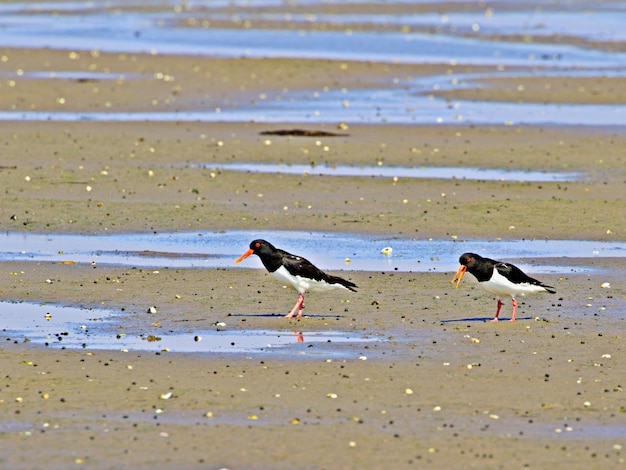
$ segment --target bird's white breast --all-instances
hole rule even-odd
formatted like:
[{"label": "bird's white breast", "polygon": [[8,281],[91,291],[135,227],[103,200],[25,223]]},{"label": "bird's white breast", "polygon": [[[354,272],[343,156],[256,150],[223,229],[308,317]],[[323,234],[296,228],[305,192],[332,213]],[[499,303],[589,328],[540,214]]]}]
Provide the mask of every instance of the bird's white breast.
[{"label": "bird's white breast", "polygon": [[498,272],[495,268],[494,272],[490,280],[480,283],[483,288],[489,292],[497,296],[510,296],[514,297],[517,295],[522,295],[546,291],[543,287],[527,283],[514,283]]},{"label": "bird's white breast", "polygon": [[292,287],[299,293],[303,294],[306,292],[314,292],[325,291],[340,288],[346,289],[342,284],[331,284],[325,281],[318,281],[289,273],[285,267],[282,266],[270,274],[280,281],[283,282]]}]

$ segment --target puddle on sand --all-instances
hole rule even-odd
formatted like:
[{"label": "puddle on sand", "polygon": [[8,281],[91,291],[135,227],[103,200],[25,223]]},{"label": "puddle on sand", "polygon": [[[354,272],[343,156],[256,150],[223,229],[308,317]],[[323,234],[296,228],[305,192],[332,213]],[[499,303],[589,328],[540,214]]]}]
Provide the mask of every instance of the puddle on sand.
[{"label": "puddle on sand", "polygon": [[115,333],[116,314],[112,311],[23,303],[0,302],[0,333],[10,341],[24,342],[26,338],[31,343],[55,348],[171,352],[202,353],[283,353],[293,355],[344,355],[346,350],[334,348],[336,344],[347,345],[365,344],[377,340],[347,332],[335,331],[316,331],[240,330],[201,329],[182,332],[154,329],[148,334],[136,335]]},{"label": "puddle on sand", "polygon": [[[320,124],[342,122],[400,124],[449,124],[548,125],[621,126],[625,120],[626,106],[618,104],[610,105],[488,102],[456,100],[451,104],[444,98],[416,95],[408,96],[405,90],[352,90],[345,94],[338,92],[330,92],[312,101],[308,93],[298,94],[289,100],[263,101],[248,105],[220,109],[219,113],[213,109],[165,111],[120,111],[0,111],[0,121],[109,122],[228,122],[235,123],[244,122]],[[344,100],[351,102],[348,108],[341,105]],[[343,101],[334,98],[341,95]]]},{"label": "puddle on sand", "polygon": [[[239,231],[158,233],[138,233],[88,236],[65,234],[10,233],[0,234],[0,261],[27,261],[91,263],[138,267],[201,268],[234,268],[233,261],[247,249],[251,240],[263,237],[276,246],[309,259],[325,270],[429,272],[449,272],[458,269],[458,257],[464,252],[473,252],[496,259],[512,260],[524,270],[524,260],[530,258],[563,258],[563,262],[557,266],[533,266],[532,271],[538,273],[588,272],[594,268],[587,266],[569,267],[567,258],[626,258],[626,243],[577,240],[502,240],[446,239],[442,240],[399,238],[358,234],[293,231]],[[253,257],[236,268],[262,268],[261,261]],[[389,257],[380,252],[385,246],[394,249]]]},{"label": "puddle on sand", "polygon": [[275,173],[301,175],[353,176],[372,177],[439,179],[460,179],[506,181],[541,182],[574,181],[583,177],[580,173],[568,173],[478,168],[464,167],[410,167],[388,166],[354,166],[342,165],[330,166],[322,164],[318,165],[292,164],[275,164],[253,163],[241,163],[202,164],[201,167],[240,172],[267,173]]},{"label": "puddle on sand", "polygon": [[[167,331],[162,334],[133,336],[127,335],[122,337],[101,335],[91,336],[85,341],[86,348],[95,349],[117,349],[198,353],[283,353],[292,355],[341,354],[346,351],[337,351],[331,346],[336,344],[353,345],[376,341],[372,338],[364,338],[346,332],[334,331],[315,331],[303,332],[297,331],[259,330],[196,330],[183,333]],[[64,339],[62,346],[79,348],[80,337],[72,345],[68,346],[68,341]]]}]

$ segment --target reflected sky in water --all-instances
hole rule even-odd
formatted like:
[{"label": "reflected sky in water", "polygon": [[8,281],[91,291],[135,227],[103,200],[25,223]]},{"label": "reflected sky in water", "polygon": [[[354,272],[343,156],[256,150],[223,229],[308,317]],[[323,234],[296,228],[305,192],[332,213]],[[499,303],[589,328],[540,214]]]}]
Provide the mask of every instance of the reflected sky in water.
[{"label": "reflected sky in water", "polygon": [[[197,328],[182,327],[174,331],[153,327],[142,328],[142,333],[129,332],[122,324],[117,324],[120,314],[109,310],[69,307],[47,304],[0,302],[0,334],[20,342],[27,338],[31,343],[56,348],[120,350],[136,351],[206,353],[286,354],[296,356],[314,356],[322,354],[328,357],[352,355],[358,355],[358,345],[378,340],[378,337],[339,331],[299,331],[256,329],[251,330],[231,329],[225,323],[209,328],[210,320],[198,321]],[[355,347],[352,352],[335,346],[347,344]],[[277,319],[284,321],[281,315],[275,315]]]},{"label": "reflected sky in water", "polygon": [[212,168],[222,170],[241,172],[275,173],[299,175],[355,176],[368,177],[439,179],[459,179],[528,182],[542,182],[571,181],[581,179],[582,175],[578,173],[567,173],[540,171],[531,171],[461,167],[408,167],[386,166],[356,166],[340,165],[328,166],[323,164],[315,165],[293,164],[270,164],[250,162],[246,163],[229,163],[198,165],[204,168]]},{"label": "reflected sky in water", "polygon": [[[7,233],[0,235],[0,260],[96,263],[138,267],[251,268],[263,268],[259,259],[252,257],[234,267],[234,260],[246,250],[253,239],[264,238],[287,251],[306,257],[323,269],[332,270],[431,272],[444,272],[457,271],[459,256],[465,252],[475,252],[494,259],[513,260],[522,268],[526,259],[549,258],[564,258],[560,266],[535,266],[532,271],[558,273],[576,271],[581,273],[590,268],[568,266],[567,258],[626,257],[626,243],[576,240],[472,240],[452,239],[438,240],[401,238],[344,233],[287,231],[240,231],[121,234],[88,236],[57,234]],[[386,247],[394,248],[391,256],[382,255],[381,250]]]},{"label": "reflected sky in water", "polygon": [[[211,122],[220,121],[293,122],[326,123],[331,122],[392,123],[551,124],[622,125],[626,120],[626,106],[622,104],[608,105],[555,104],[450,100],[428,96],[428,90],[478,86],[475,80],[506,76],[508,67],[525,67],[516,74],[536,77],[553,75],[626,76],[626,54],[604,47],[602,43],[626,40],[626,7],[624,2],[597,3],[571,2],[565,6],[553,5],[523,7],[513,2],[505,2],[506,7],[488,6],[467,11],[462,2],[445,2],[445,13],[411,13],[411,5],[425,2],[401,2],[408,10],[400,14],[364,13],[357,8],[347,8],[344,13],[318,10],[324,2],[315,1],[297,2],[315,13],[292,12],[282,1],[208,2],[129,2],[93,1],[88,2],[16,2],[0,4],[0,28],[3,46],[137,53],[181,54],[213,57],[300,58],[428,64],[469,64],[501,67],[497,72],[469,77],[416,77],[407,82],[384,84],[369,90],[330,90],[315,97],[309,92],[291,93],[288,100],[264,101],[229,109],[225,105],[218,114],[212,109],[149,113],[85,112],[67,113],[45,112],[0,112],[0,120],[117,121],[156,121],[173,120]],[[292,28],[294,24],[333,24],[337,29],[317,29]],[[270,20],[274,26],[269,28],[255,26]],[[503,40],[501,35],[516,36],[518,40]],[[366,31],[356,28],[360,23],[369,25]],[[72,77],[72,70],[58,77]],[[555,35],[560,40],[544,42]],[[347,6],[350,2],[334,2]]]}]

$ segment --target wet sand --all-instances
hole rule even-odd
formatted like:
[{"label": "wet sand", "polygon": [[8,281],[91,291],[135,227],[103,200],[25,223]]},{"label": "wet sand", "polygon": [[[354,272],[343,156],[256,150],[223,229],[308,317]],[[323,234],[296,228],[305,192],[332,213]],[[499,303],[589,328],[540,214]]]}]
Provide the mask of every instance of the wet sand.
[{"label": "wet sand", "polygon": [[[118,310],[120,323],[110,333],[166,335],[170,331],[188,332],[190,342],[195,331],[223,321],[225,329],[272,329],[303,333],[300,351],[294,340],[294,357],[266,352],[255,354],[192,354],[48,349],[25,344],[22,337],[7,337],[1,353],[6,378],[2,394],[3,432],[3,465],[9,468],[66,467],[77,463],[96,468],[132,467],[291,468],[365,468],[426,466],[440,468],[507,468],[512,461],[539,469],[548,464],[578,468],[601,466],[608,469],[621,463],[624,430],[622,333],[625,303],[620,274],[541,276],[560,291],[554,296],[531,298],[520,304],[519,322],[488,323],[496,303],[466,282],[455,292],[446,273],[344,273],[360,286],[359,294],[309,295],[306,319],[289,321],[280,317],[296,298],[261,271],[173,269],[150,271],[97,266],[3,263],[5,297]],[[379,340],[355,345],[307,345],[307,332],[327,329],[347,331]],[[157,304],[157,314],[146,314],[146,306]],[[598,281],[609,282],[616,288],[602,290]],[[507,302],[502,317],[511,314]],[[85,309],[86,319],[95,314]]]},{"label": "wet sand", "polygon": [[[0,393],[0,464],[6,468],[373,468],[499,468],[522,467],[615,468],[624,466],[625,433],[623,328],[626,300],[620,259],[580,259],[591,273],[568,272],[540,277],[559,292],[522,300],[516,322],[490,323],[496,302],[466,280],[455,290],[449,273],[342,272],[359,286],[359,293],[310,294],[303,320],[283,320],[296,298],[262,271],[249,269],[136,269],[111,266],[16,262],[0,262],[2,299],[79,306],[120,312],[111,334],[165,334],[170,330],[190,333],[223,321],[228,329],[274,329],[303,333],[302,354],[188,354],[59,349],[33,345],[11,332],[2,332],[3,387]],[[96,234],[144,231],[295,229],[380,234],[404,237],[525,238],[624,240],[625,135],[622,128],[495,126],[306,126],[349,136],[321,138],[263,136],[261,131],[302,127],[286,123],[181,123],[5,122],[0,128],[2,149],[0,225],[4,231]],[[10,94],[3,80],[0,109],[162,109],[233,105],[274,90],[279,77],[284,88],[315,88],[334,81],[360,87],[400,73],[440,73],[444,68],[351,63],[346,69],[328,61],[262,61],[105,54],[72,58],[67,51],[2,51],[4,68],[96,69],[128,74],[176,74],[177,82],[126,79],[114,82],[19,80]],[[461,166],[583,172],[581,181],[553,183],[433,180],[246,174],[197,168],[196,163],[245,162]],[[308,346],[307,331],[344,330],[380,340],[374,343]],[[550,98],[559,103],[580,84],[556,88]],[[159,306],[155,315],[145,313],[150,305]],[[508,93],[495,87],[492,98]],[[508,301],[502,315],[511,315]]]}]

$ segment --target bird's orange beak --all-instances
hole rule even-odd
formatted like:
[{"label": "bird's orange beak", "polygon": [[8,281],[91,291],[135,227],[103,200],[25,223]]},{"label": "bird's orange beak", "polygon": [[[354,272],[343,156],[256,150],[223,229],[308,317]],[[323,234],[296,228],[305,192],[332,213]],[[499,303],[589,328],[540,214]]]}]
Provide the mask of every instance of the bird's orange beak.
[{"label": "bird's orange beak", "polygon": [[251,249],[250,249],[247,251],[234,261],[234,264],[237,264],[254,253],[255,252]]},{"label": "bird's orange beak", "polygon": [[467,269],[465,265],[461,265],[455,275],[451,282],[454,283],[456,280],[457,282],[455,289],[456,287],[457,289]]}]

